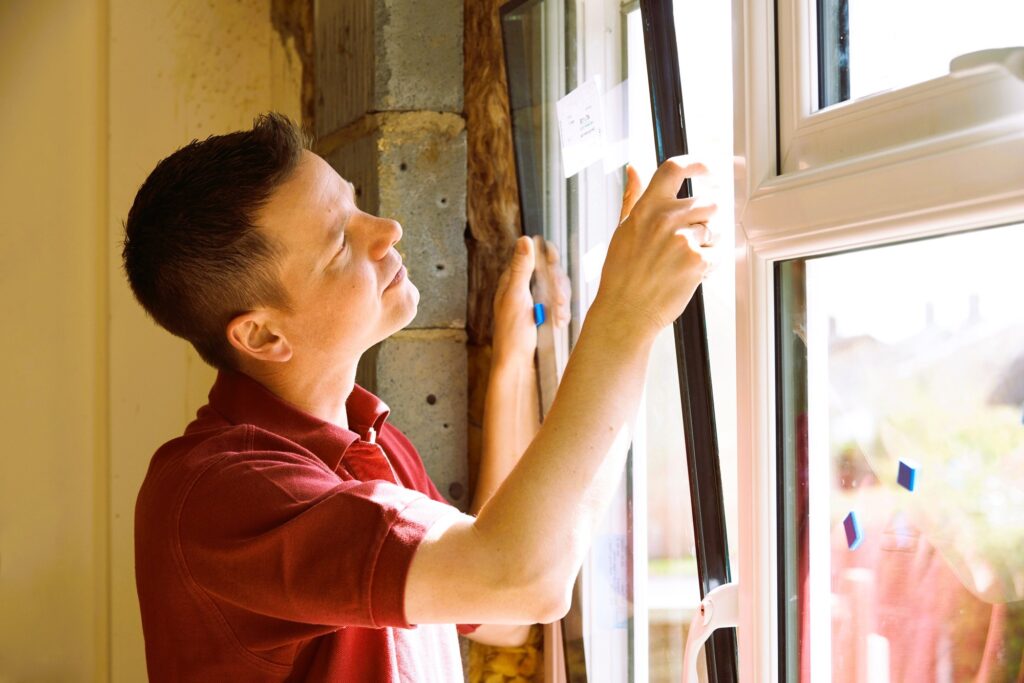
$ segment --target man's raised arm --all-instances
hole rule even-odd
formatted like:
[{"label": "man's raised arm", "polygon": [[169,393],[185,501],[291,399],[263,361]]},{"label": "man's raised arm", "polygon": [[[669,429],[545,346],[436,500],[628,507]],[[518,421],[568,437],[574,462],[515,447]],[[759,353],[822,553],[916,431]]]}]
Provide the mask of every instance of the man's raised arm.
[{"label": "man's raised arm", "polygon": [[[572,583],[589,547],[593,533],[613,495],[622,472],[643,387],[649,353],[657,333],[679,316],[710,266],[708,221],[716,206],[675,196],[684,178],[705,172],[704,166],[684,156],[664,163],[656,172],[645,194],[633,205],[639,184],[631,171],[622,220],[611,241],[598,292],[544,424],[522,458],[476,518],[454,512],[436,523],[416,551],[406,582],[405,610],[410,623],[519,623],[556,620],[567,611]],[[528,287],[529,273],[516,274],[520,279],[509,286]]]}]

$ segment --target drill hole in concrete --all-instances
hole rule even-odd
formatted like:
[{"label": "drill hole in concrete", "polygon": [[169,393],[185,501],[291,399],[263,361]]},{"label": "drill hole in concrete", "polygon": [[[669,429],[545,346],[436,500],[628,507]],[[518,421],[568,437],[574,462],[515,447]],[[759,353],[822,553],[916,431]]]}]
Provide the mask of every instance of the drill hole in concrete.
[{"label": "drill hole in concrete", "polygon": [[436,396],[432,394],[428,394],[426,398],[426,400],[429,405],[433,405],[436,404],[437,400]]},{"label": "drill hole in concrete", "polygon": [[460,500],[464,493],[464,489],[463,485],[459,482],[452,482],[449,487],[449,491],[450,497],[456,500]]},{"label": "drill hole in concrete", "polygon": [[436,270],[439,271],[443,271],[445,268],[444,264],[437,264],[436,266]]},{"label": "drill hole in concrete", "polygon": [[406,163],[407,162],[401,162],[399,166],[400,171],[406,171],[408,167]]}]

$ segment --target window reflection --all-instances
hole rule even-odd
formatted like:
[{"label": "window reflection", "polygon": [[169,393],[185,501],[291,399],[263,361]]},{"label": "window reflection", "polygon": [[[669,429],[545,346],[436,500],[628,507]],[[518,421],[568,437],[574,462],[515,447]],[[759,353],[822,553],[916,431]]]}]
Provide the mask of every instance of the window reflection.
[{"label": "window reflection", "polygon": [[969,3],[929,0],[817,0],[818,30],[819,94],[822,108],[850,99],[908,86],[948,74],[950,61],[957,56],[985,49],[1021,46],[1021,28],[1024,24],[1024,4],[1017,0],[977,0]]},{"label": "window reflection", "polygon": [[[799,610],[790,614],[790,628],[799,632],[799,679],[847,682],[1014,681],[1024,674],[1024,313],[1015,296],[1024,289],[1024,274],[1016,260],[1024,245],[1023,226],[1013,226],[787,264],[780,269],[788,295],[786,329],[794,350],[783,370],[807,391],[803,411],[791,389],[786,402],[792,407],[785,427],[798,445],[787,456],[795,462],[786,488],[791,527],[785,535],[793,545],[786,569]],[[853,550],[843,522],[852,513],[857,517],[861,541]],[[898,480],[901,461],[917,473],[912,490]]]}]

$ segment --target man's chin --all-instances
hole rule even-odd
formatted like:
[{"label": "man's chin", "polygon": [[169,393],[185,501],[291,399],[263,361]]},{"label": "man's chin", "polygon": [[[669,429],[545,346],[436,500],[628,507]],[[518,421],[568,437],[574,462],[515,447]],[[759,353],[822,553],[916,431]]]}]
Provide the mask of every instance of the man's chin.
[{"label": "man's chin", "polygon": [[403,307],[402,314],[396,321],[396,325],[387,335],[387,337],[407,327],[415,318],[418,311],[418,304],[420,296],[418,289],[410,281],[405,284],[410,290],[410,295],[407,306]]},{"label": "man's chin", "polygon": [[417,291],[412,303],[411,310],[405,317],[400,325],[392,334],[408,326],[415,318],[418,311],[418,302],[419,296]]},{"label": "man's chin", "polygon": [[420,298],[420,292],[414,283],[409,279],[406,284],[410,291],[410,311],[406,319],[399,329],[402,329],[409,325],[415,317],[418,311],[418,305]]},{"label": "man's chin", "polygon": [[419,291],[411,281],[405,281],[401,286],[409,291],[403,292],[406,296],[401,305],[401,309],[393,312],[392,324],[385,328],[383,336],[375,340],[372,345],[382,342],[389,337],[405,328],[414,320],[418,310],[418,304],[420,296]]}]

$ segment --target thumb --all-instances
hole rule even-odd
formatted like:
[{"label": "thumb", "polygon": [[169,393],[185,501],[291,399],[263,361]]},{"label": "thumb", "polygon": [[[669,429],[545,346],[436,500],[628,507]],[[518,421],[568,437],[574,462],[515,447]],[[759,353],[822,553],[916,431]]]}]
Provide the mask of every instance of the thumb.
[{"label": "thumb", "polygon": [[619,219],[620,224],[629,216],[642,193],[642,188],[640,179],[638,173],[632,165],[627,165],[626,169],[627,175],[626,185],[624,191],[623,201]]},{"label": "thumb", "polygon": [[509,282],[509,287],[529,287],[529,283],[535,267],[535,256],[533,239],[525,236],[517,239],[513,256],[509,268],[510,275]]}]

